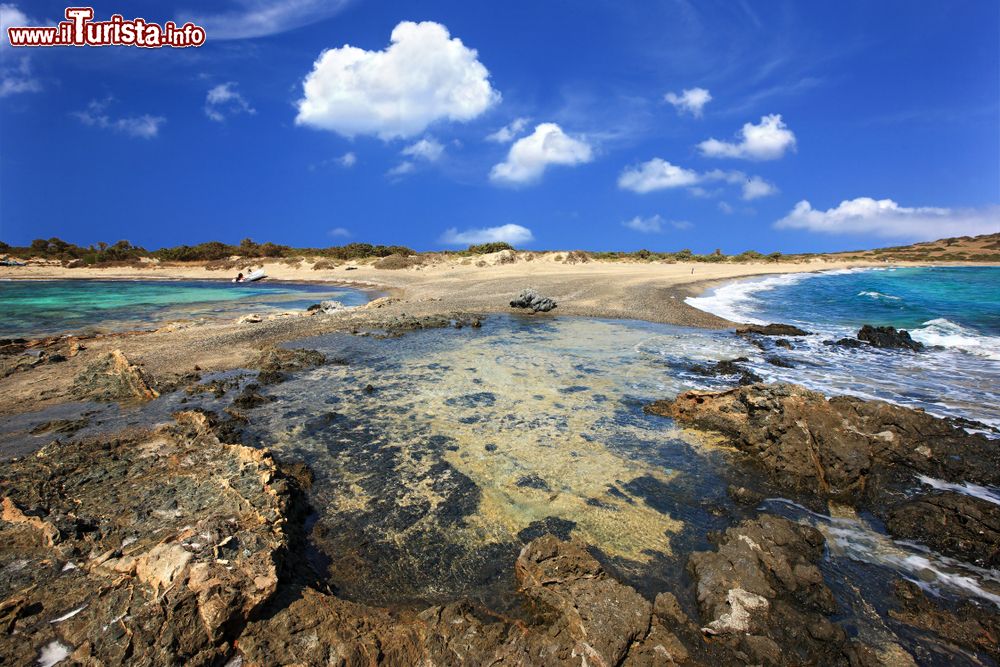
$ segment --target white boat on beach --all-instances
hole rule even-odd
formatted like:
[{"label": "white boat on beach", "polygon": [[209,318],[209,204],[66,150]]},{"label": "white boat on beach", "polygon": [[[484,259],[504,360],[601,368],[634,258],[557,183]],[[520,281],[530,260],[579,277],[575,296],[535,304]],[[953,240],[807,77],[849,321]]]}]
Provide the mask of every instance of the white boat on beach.
[{"label": "white boat on beach", "polygon": [[239,277],[233,279],[232,282],[237,283],[248,282],[252,282],[260,280],[267,277],[263,269],[261,269],[256,271],[252,272],[245,276],[240,275]]}]

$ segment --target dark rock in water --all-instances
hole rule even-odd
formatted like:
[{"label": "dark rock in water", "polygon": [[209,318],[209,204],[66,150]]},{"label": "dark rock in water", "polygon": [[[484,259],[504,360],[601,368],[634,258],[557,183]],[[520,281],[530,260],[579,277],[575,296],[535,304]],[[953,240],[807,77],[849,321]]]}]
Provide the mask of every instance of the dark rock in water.
[{"label": "dark rock in water", "polygon": [[782,338],[775,340],[775,345],[782,348],[787,349],[793,349],[793,345],[789,340]]},{"label": "dark rock in water", "polygon": [[363,389],[363,391],[367,394],[371,394],[375,392],[375,387],[371,384],[367,384]]},{"label": "dark rock in water", "polygon": [[535,312],[547,312],[552,310],[558,306],[553,299],[540,295],[533,289],[524,289],[517,297],[510,301],[510,306],[516,308],[529,309]]},{"label": "dark rock in water", "polygon": [[139,366],[132,363],[121,350],[117,349],[103,355],[89,365],[75,378],[73,388],[76,393],[82,397],[102,401],[148,400],[158,397],[159,393],[154,387],[153,379]]},{"label": "dark rock in water", "polygon": [[710,365],[691,365],[690,370],[695,373],[706,376],[739,376],[739,385],[746,385],[760,382],[762,378],[750,370],[743,367],[740,364],[749,360],[745,357],[740,357],[732,360],[722,360]]},{"label": "dark rock in water", "polygon": [[1000,505],[972,496],[949,492],[936,492],[913,498],[892,508],[887,515],[887,527],[894,536],[923,543],[941,553],[968,561],[985,568],[1000,569]]},{"label": "dark rock in water", "polygon": [[842,338],[836,341],[829,340],[822,341],[824,345],[833,346],[839,346],[854,349],[860,348],[866,346],[865,342],[852,338]]},{"label": "dark rock in water", "polygon": [[751,664],[815,664],[817,656],[828,656],[822,664],[845,663],[853,648],[847,641],[844,631],[826,617],[838,609],[817,565],[822,560],[825,541],[819,530],[776,516],[766,514],[725,530],[715,551],[693,553],[687,566],[695,582],[704,632],[747,656]]},{"label": "dark rock in water", "polygon": [[759,505],[765,498],[764,494],[752,490],[742,486],[729,485],[728,490],[728,494],[735,502],[746,505],[753,506]]},{"label": "dark rock in water", "polygon": [[263,395],[259,391],[261,387],[257,383],[252,383],[247,385],[237,397],[232,402],[233,407],[243,410],[252,408],[272,402],[273,398]]},{"label": "dark rock in water", "polygon": [[895,620],[926,632],[930,632],[947,641],[970,650],[983,652],[995,661],[1000,659],[1000,646],[997,639],[1000,635],[1000,615],[988,613],[980,606],[967,602],[956,605],[947,610],[929,600],[920,587],[909,581],[897,579],[892,590],[899,607],[889,610],[889,615]]},{"label": "dark rock in water", "polygon": [[736,333],[741,335],[750,334],[756,334],[770,336],[803,336],[810,335],[810,332],[801,329],[793,325],[776,323],[772,323],[767,325],[762,325],[750,324],[741,326],[736,329]]},{"label": "dark rock in water", "polygon": [[923,344],[913,340],[907,330],[897,330],[893,327],[873,327],[869,325],[864,325],[857,334],[857,338],[879,348],[902,349],[909,349],[915,351],[923,350]]},{"label": "dark rock in water", "polygon": [[532,474],[530,475],[521,476],[516,482],[516,486],[524,488],[531,488],[544,491],[549,491],[550,487],[546,481],[537,475]]},{"label": "dark rock in water", "polygon": [[315,350],[293,348],[267,347],[260,352],[249,367],[259,369],[261,377],[257,380],[262,384],[273,384],[283,381],[287,377],[284,373],[303,370],[324,364],[326,360],[326,356]]},{"label": "dark rock in water", "polygon": [[765,358],[766,362],[772,365],[783,368],[794,368],[793,364],[783,358],[776,355],[771,355]]},{"label": "dark rock in water", "polygon": [[674,401],[659,401],[646,407],[647,412],[670,417],[681,423],[723,433],[733,446],[749,455],[781,488],[820,500],[832,499],[870,510],[887,521],[890,530],[924,540],[963,560],[996,562],[1000,519],[995,505],[953,494],[935,494],[908,501],[919,474],[954,483],[971,482],[992,487],[1000,483],[1000,447],[982,435],[970,433],[951,420],[937,418],[920,411],[877,401],[869,401],[845,396],[830,398],[796,385],[758,384],[722,392],[682,392]]},{"label": "dark rock in water", "polygon": [[320,310],[321,310],[322,307],[320,303],[316,303],[307,307],[306,311],[309,312],[314,312]]},{"label": "dark rock in water", "polygon": [[571,539],[571,532],[576,526],[575,522],[562,518],[549,516],[542,520],[534,521],[518,533],[518,539],[522,542],[526,544],[545,535],[553,535],[563,540],[567,541]]}]

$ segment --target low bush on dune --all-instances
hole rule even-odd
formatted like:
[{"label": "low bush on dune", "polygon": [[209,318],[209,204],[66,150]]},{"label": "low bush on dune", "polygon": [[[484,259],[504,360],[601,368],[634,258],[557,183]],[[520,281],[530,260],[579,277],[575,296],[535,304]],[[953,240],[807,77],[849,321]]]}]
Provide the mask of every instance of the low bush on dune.
[{"label": "low bush on dune", "polygon": [[415,255],[406,255],[398,254],[389,256],[379,259],[373,263],[373,268],[393,270],[404,269],[422,265],[425,261],[423,256]]}]

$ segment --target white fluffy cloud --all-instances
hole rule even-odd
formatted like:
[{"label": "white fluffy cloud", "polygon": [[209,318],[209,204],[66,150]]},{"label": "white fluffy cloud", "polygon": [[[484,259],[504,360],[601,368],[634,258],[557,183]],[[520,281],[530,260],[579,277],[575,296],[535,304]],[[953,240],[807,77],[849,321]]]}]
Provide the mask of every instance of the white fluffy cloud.
[{"label": "white fluffy cloud", "polygon": [[726,142],[711,138],[698,144],[702,154],[708,157],[723,157],[754,160],[771,160],[781,158],[787,151],[795,149],[796,143],[795,135],[783,122],[780,114],[773,114],[762,117],[759,124],[745,123],[738,135],[741,140],[737,143]]},{"label": "white fluffy cloud", "polygon": [[697,172],[683,168],[659,158],[654,158],[644,163],[627,169],[618,178],[618,188],[630,190],[637,193],[646,193],[658,190],[691,186],[700,182],[701,177]]},{"label": "white fluffy cloud", "polygon": [[252,115],[256,112],[246,99],[238,90],[236,82],[227,82],[213,87],[207,92],[204,111],[212,121],[223,122],[227,117],[244,113]]},{"label": "white fluffy cloud", "polygon": [[348,152],[336,159],[337,163],[341,166],[347,168],[353,167],[357,162],[357,155],[353,152]]},{"label": "white fluffy cloud", "polygon": [[548,165],[575,165],[590,162],[593,158],[592,148],[583,138],[574,138],[568,135],[555,123],[542,123],[537,125],[533,133],[516,141],[511,147],[506,160],[493,167],[490,177],[494,182],[516,185],[526,184],[538,181],[542,176]]},{"label": "white fluffy cloud", "polygon": [[625,227],[643,233],[661,233],[667,225],[677,229],[687,229],[692,226],[690,222],[686,221],[668,221],[658,214],[648,217],[643,217],[637,216],[621,223]]},{"label": "white fluffy cloud", "polygon": [[486,140],[498,143],[508,143],[512,141],[524,130],[529,120],[525,118],[518,118],[486,137]]},{"label": "white fluffy cloud", "polygon": [[707,89],[697,87],[690,89],[686,89],[679,95],[673,92],[669,92],[664,96],[664,100],[671,104],[677,109],[678,113],[689,113],[696,117],[701,117],[704,106],[713,98]]},{"label": "white fluffy cloud", "polygon": [[842,201],[837,207],[824,211],[812,208],[811,204],[805,200],[798,202],[789,214],[775,223],[776,228],[797,229],[834,234],[860,234],[884,237],[908,238],[914,240],[931,240],[948,237],[994,233],[1000,231],[1000,205],[979,209],[954,209],[934,207],[904,207],[889,199],[876,200],[868,197]]},{"label": "white fluffy cloud", "polygon": [[625,169],[617,180],[619,188],[642,194],[664,189],[687,188],[689,192],[697,196],[708,197],[718,194],[718,190],[707,189],[708,185],[714,183],[727,183],[733,185],[742,185],[742,197],[747,200],[774,194],[778,191],[776,187],[759,176],[748,177],[743,171],[727,171],[716,169],[702,173],[675,165],[658,157],[644,163]]},{"label": "white fluffy cloud", "polygon": [[111,96],[102,100],[91,100],[86,110],[72,113],[83,124],[104,129],[108,129],[137,138],[150,139],[157,136],[160,126],[167,121],[164,117],[145,114],[138,116],[111,117],[107,110],[114,100]]},{"label": "white fluffy cloud", "polygon": [[742,196],[744,200],[751,200],[772,195],[778,192],[777,188],[772,184],[757,176],[754,176],[747,179],[742,186]]},{"label": "white fluffy cloud", "polygon": [[534,237],[530,229],[516,224],[506,224],[500,226],[485,228],[478,228],[468,229],[460,232],[455,228],[451,228],[445,231],[441,238],[441,242],[448,245],[466,245],[493,242],[506,242],[514,245],[532,241]]},{"label": "white fluffy cloud", "polygon": [[451,38],[446,27],[436,22],[400,22],[392,32],[390,45],[383,51],[370,51],[348,45],[323,51],[303,83],[304,96],[298,103],[297,124],[333,131],[348,137],[365,134],[375,135],[383,139],[411,137],[424,131],[430,124],[440,120],[467,121],[477,117],[500,99],[500,94],[491,87],[488,70],[478,60],[478,52],[467,47],[457,38]]}]

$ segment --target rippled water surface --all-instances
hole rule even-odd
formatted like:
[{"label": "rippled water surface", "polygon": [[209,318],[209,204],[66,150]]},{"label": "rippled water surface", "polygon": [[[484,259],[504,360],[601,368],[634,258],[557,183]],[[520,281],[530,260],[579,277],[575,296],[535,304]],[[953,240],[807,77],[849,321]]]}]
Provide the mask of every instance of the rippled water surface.
[{"label": "rippled water surface", "polygon": [[75,331],[111,331],[137,328],[168,320],[226,316],[233,317],[253,311],[299,310],[324,299],[338,300],[348,305],[360,305],[371,299],[368,292],[351,288],[317,284],[264,282],[236,284],[227,281],[117,281],[81,280],[1,280],[0,285],[0,307],[5,315],[0,320],[0,337],[33,337]]}]

